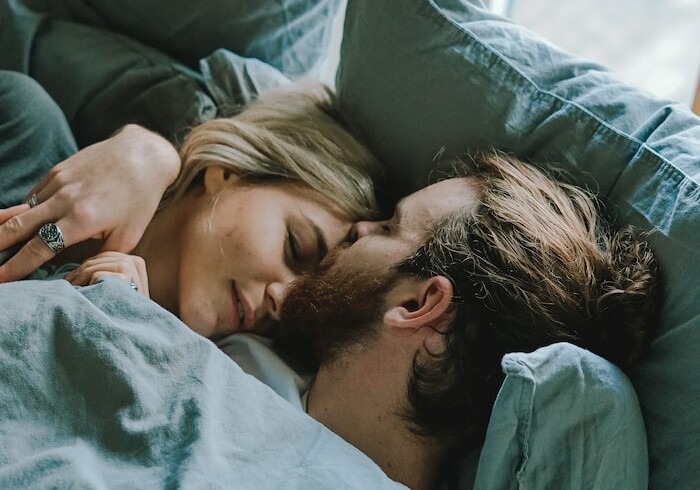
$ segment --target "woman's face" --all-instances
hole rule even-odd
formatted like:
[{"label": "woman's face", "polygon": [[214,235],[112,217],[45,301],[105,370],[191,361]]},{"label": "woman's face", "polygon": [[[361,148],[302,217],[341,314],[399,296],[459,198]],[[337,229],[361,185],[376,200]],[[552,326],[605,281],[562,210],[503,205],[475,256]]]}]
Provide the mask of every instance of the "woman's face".
[{"label": "woman's face", "polygon": [[312,197],[309,191],[294,184],[252,184],[243,182],[219,168],[213,166],[205,172],[205,192],[197,198],[199,202],[183,230],[179,269],[178,315],[192,330],[209,337],[244,331],[264,332],[277,319],[287,286],[299,274],[315,267],[329,250],[345,239],[352,223],[328,211]]}]

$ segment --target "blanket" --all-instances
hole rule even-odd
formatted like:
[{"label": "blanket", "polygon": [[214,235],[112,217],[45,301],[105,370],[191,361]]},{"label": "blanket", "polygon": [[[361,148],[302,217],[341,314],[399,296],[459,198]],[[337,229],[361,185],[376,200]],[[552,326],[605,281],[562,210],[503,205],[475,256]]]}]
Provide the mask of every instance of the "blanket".
[{"label": "blanket", "polygon": [[386,477],[370,459],[240,369],[211,342],[193,333],[173,315],[133,291],[119,279],[110,278],[93,286],[75,289],[65,281],[23,281],[0,286],[0,488],[140,488],[284,488],[289,489],[404,488]]}]

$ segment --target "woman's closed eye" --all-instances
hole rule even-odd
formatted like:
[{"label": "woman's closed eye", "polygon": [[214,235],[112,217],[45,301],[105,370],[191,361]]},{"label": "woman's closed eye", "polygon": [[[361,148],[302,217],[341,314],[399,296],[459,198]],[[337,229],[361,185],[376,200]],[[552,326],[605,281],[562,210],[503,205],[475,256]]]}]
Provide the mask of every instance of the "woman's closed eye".
[{"label": "woman's closed eye", "polygon": [[292,229],[287,229],[286,249],[286,253],[288,256],[288,260],[295,263],[299,261],[300,254],[299,249],[299,245],[298,240],[291,230]]},{"label": "woman's closed eye", "polygon": [[315,240],[311,239],[305,235],[303,231],[294,230],[293,227],[289,227],[287,233],[287,242],[286,246],[288,259],[287,259],[291,269],[296,272],[302,272],[314,267],[320,262],[321,258],[315,245]]}]

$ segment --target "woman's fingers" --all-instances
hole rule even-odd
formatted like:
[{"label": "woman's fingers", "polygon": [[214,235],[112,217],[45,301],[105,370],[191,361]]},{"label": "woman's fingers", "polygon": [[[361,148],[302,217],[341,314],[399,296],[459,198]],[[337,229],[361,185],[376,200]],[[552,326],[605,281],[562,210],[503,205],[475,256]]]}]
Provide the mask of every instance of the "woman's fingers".
[{"label": "woman's fingers", "polygon": [[30,209],[28,204],[22,204],[3,209],[0,209],[0,226],[6,222],[10,219]]},{"label": "woman's fingers", "polygon": [[0,249],[7,256],[11,247],[27,242],[13,258],[0,267],[0,282],[20,279],[53,257],[50,249],[41,249],[42,242],[35,236],[40,227],[49,223],[59,223],[67,246],[92,238],[103,241],[103,249],[130,252],[137,245],[156,210],[165,189],[176,179],[180,166],[180,160],[176,150],[166,139],[141,127],[129,125],[113,137],[85,148],[52,168],[27,196],[36,195],[37,203],[33,208],[9,208],[0,214]]},{"label": "woman's fingers", "polygon": [[148,278],[146,267],[146,264],[142,257],[130,255],[134,269],[134,273],[131,277],[131,280],[136,287],[136,290],[147,298],[150,298]]},{"label": "woman's fingers", "polygon": [[[93,237],[86,234],[94,230],[85,225],[85,213],[75,212],[66,207],[61,197],[54,195],[45,201],[41,201],[34,207],[30,209],[26,203],[0,211],[0,250],[6,250],[18,244],[23,244],[16,253],[0,267],[0,283],[21,279],[54,258],[56,254],[38,235],[39,229],[44,225],[52,223],[56,224],[61,232],[65,248]],[[98,234],[99,239],[104,238]]]},{"label": "woman's fingers", "polygon": [[[55,196],[56,191],[51,190],[57,187],[55,166],[26,197],[28,199],[35,195],[37,202],[32,208],[26,202],[0,211],[0,250],[4,250],[27,241],[35,235],[41,226],[48,223],[55,222],[62,217],[68,218],[63,224],[64,228],[60,228],[65,232],[65,228],[73,229],[73,221],[75,221],[75,213],[71,213],[70,200],[61,195]],[[75,236],[71,231],[72,243],[77,243],[87,238],[82,236]],[[44,263],[33,263],[37,268]],[[12,281],[21,277],[13,277]],[[80,230],[80,225],[75,227]]]},{"label": "woman's fingers", "polygon": [[75,285],[87,285],[93,283],[92,279],[96,272],[102,271],[116,273],[122,272],[123,268],[116,262],[109,260],[98,260],[90,259],[82,264],[76,269],[65,276],[65,279]]},{"label": "woman's fingers", "polygon": [[145,263],[141,257],[115,252],[104,252],[87,260],[76,269],[66,275],[65,279],[75,285],[85,285],[94,284],[108,276],[114,276],[130,284],[134,289],[147,298],[149,298],[149,291]]},{"label": "woman's fingers", "polygon": [[0,267],[0,283],[21,279],[55,257],[55,253],[38,234],[40,228],[44,225],[52,223],[56,224],[61,233],[64,249],[90,237],[80,236],[80,226],[76,226],[71,218],[65,219],[56,219],[57,205],[51,197],[47,202],[42,202],[30,209],[27,204],[18,205],[3,211],[3,217],[8,218],[0,224],[0,250],[5,250],[22,243],[18,251]]},{"label": "woman's fingers", "polygon": [[0,250],[4,250],[24,241],[28,240],[35,234],[42,225],[54,221],[54,217],[49,210],[49,206],[40,204],[33,208],[29,208],[25,203],[5,210],[5,220],[0,220]]},{"label": "woman's fingers", "polygon": [[[20,248],[16,254],[0,267],[0,283],[16,280],[25,277],[36,269],[56,256],[56,252],[37,234],[36,234]],[[59,222],[56,224],[60,232],[64,247],[70,246],[73,242],[69,242],[68,235],[63,234],[65,226]]]},{"label": "woman's fingers", "polygon": [[103,280],[109,276],[116,277],[130,285],[130,280],[129,276],[123,273],[108,271],[97,271],[91,278],[89,284],[95,284]]},{"label": "woman's fingers", "polygon": [[65,279],[76,285],[87,285],[92,283],[92,279],[96,272],[101,271],[116,273],[128,272],[135,268],[129,260],[130,256],[115,252],[105,252],[86,260],[77,268],[66,275]]}]

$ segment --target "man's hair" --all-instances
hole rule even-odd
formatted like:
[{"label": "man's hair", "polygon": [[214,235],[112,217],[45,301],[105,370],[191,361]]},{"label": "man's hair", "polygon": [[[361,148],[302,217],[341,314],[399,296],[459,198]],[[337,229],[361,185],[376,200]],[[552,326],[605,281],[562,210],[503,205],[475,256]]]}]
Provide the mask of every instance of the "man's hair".
[{"label": "man's hair", "polygon": [[322,83],[310,81],[302,81],[266,92],[235,116],[215,119],[196,126],[185,138],[180,151],[182,169],[178,178],[165,194],[161,207],[183,195],[193,185],[200,181],[203,171],[210,166],[219,166],[250,182],[295,182],[309,189],[330,209],[354,220],[370,219],[375,216],[378,208],[375,196],[375,183],[383,177],[382,167],[371,151],[350,132],[340,114],[334,94]]},{"label": "man's hair", "polygon": [[517,351],[528,352],[555,342],[566,341],[590,350],[626,369],[646,348],[657,313],[657,277],[655,260],[647,243],[629,229],[613,233],[600,219],[594,199],[583,189],[550,178],[536,168],[509,156],[494,152],[475,156],[464,162],[462,172],[480,180],[481,192],[480,204],[476,208],[450,214],[439,221],[416,252],[395,267],[399,272],[423,278],[442,274],[452,282],[455,296],[451,312],[451,323],[444,336],[446,350],[442,353],[423,353],[415,357],[409,389],[407,417],[416,432],[425,435],[456,437],[470,447],[482,441],[492,405],[503,379],[499,361],[505,353]]}]

